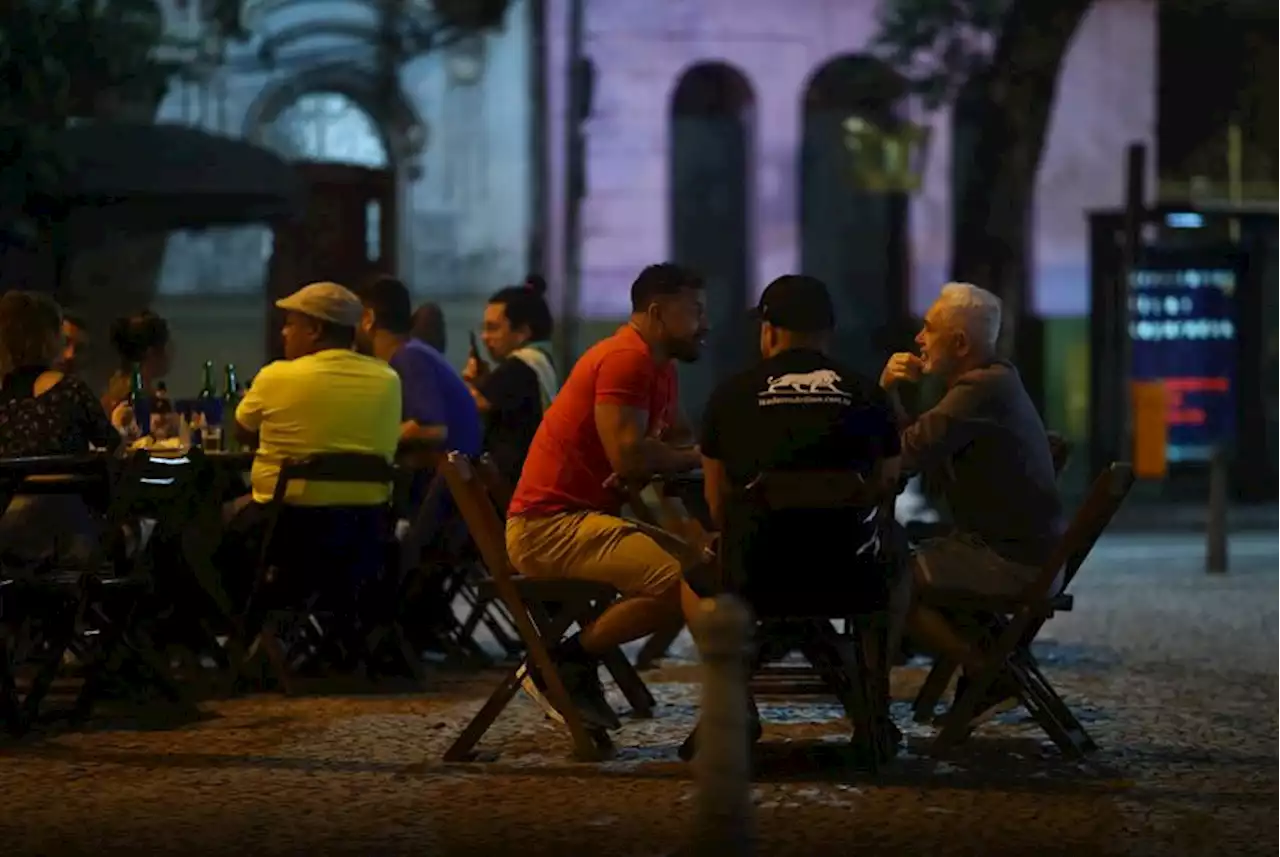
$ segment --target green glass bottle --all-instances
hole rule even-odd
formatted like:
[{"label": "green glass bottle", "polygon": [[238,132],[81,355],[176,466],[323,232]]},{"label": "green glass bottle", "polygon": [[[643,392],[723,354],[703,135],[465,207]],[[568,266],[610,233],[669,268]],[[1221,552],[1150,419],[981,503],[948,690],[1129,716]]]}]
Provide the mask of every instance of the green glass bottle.
[{"label": "green glass bottle", "polygon": [[202,368],[202,378],[192,416],[192,425],[202,431],[210,425],[220,425],[221,421],[220,406],[214,378],[214,361],[206,360]]},{"label": "green glass bottle", "polygon": [[199,390],[198,397],[201,401],[215,399],[217,395],[214,379],[214,362],[210,360],[204,362],[201,386]]},{"label": "green glass bottle", "polygon": [[229,451],[237,451],[240,447],[235,430],[235,412],[240,399],[240,389],[234,364],[227,363],[224,370],[224,390],[222,398],[222,439],[223,447]]},{"label": "green glass bottle", "polygon": [[138,435],[146,434],[149,430],[150,425],[151,401],[146,389],[140,364],[134,363],[132,369],[131,380],[128,401],[134,417]]}]

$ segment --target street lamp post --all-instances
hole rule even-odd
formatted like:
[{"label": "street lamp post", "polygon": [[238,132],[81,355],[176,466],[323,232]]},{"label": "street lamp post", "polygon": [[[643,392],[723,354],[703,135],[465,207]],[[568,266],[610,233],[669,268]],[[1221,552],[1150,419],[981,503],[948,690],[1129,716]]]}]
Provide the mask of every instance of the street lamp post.
[{"label": "street lamp post", "polygon": [[563,278],[560,326],[561,334],[561,364],[566,372],[576,357],[581,288],[581,204],[586,192],[586,142],[584,125],[591,112],[594,83],[594,65],[584,52],[584,8],[586,0],[569,0],[567,79],[568,103],[566,132],[563,237]]}]

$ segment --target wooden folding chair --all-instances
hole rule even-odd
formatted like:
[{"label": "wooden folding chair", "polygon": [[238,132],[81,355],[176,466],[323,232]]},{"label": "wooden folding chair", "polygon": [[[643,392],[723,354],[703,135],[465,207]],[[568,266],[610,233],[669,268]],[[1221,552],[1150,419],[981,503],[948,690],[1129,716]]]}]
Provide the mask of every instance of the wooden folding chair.
[{"label": "wooden folding chair", "polygon": [[68,651],[75,654],[82,664],[83,680],[73,708],[67,713],[75,723],[87,719],[110,678],[125,675],[121,668],[128,664],[171,701],[194,712],[195,708],[170,679],[168,665],[137,632],[138,606],[150,583],[123,554],[122,527],[137,498],[137,485],[133,480],[113,478],[113,461],[104,455],[35,457],[0,461],[0,515],[7,509],[15,494],[35,495],[66,494],[100,498],[111,494],[100,537],[87,561],[73,564],[58,560],[35,569],[3,569],[5,603],[1,617],[6,625],[18,624],[18,636],[38,624],[44,652],[25,698],[20,701],[8,651],[0,653],[0,711],[12,732],[22,733],[39,718],[39,707],[55,681]]},{"label": "wooden folding chair", "polygon": [[[271,511],[263,535],[255,584],[237,634],[249,659],[261,648],[282,692],[292,694],[291,674],[303,661],[324,656],[325,652],[350,647],[356,650],[346,652],[372,674],[374,668],[367,647],[369,637],[359,631],[362,603],[324,606],[343,609],[342,615],[333,614],[330,628],[321,623],[316,598],[320,593],[312,586],[302,603],[291,597],[288,604],[279,605],[270,602],[279,597],[279,585],[285,576],[306,576],[310,570],[293,567],[276,559],[273,541],[285,510],[289,483],[300,481],[353,484],[384,484],[393,489],[396,479],[396,467],[377,454],[343,452],[318,454],[301,460],[287,460],[282,463],[271,503]],[[292,627],[303,636],[291,664],[279,639],[280,621],[289,618],[303,620]],[[370,545],[370,549],[385,560],[388,544]],[[388,502],[386,539],[390,540],[391,507]],[[382,585],[385,562],[377,581],[369,581],[373,585]],[[413,655],[408,645],[398,644],[398,649]],[[297,582],[296,578],[284,582],[286,589]],[[396,626],[390,626],[388,634],[399,634]],[[306,591],[304,587],[294,591],[299,595]],[[338,574],[348,573],[348,569],[339,569]]]},{"label": "wooden folding chair", "polygon": [[[491,586],[484,585],[483,581],[478,586],[469,578],[460,589],[458,594],[468,606],[468,616],[462,621],[461,633],[471,640],[478,626],[483,624],[509,657],[518,658],[524,654],[513,619],[502,600],[497,597]],[[500,514],[504,517],[514,492],[513,488],[502,475],[490,455],[484,454],[473,462],[474,470]]]},{"label": "wooden folding chair", "polygon": [[[757,654],[751,668],[753,679],[771,663],[798,649],[809,665],[809,670],[786,669],[802,692],[832,695],[841,703],[865,752],[866,765],[874,772],[894,755],[896,742],[888,713],[887,604],[874,604],[851,615],[846,604],[838,611],[778,612],[767,604],[752,605],[759,621]],[[774,471],[761,474],[744,492],[743,501],[755,504],[764,512],[830,512],[846,509],[882,508],[881,515],[888,514],[885,493],[877,483],[854,471]],[[680,749],[682,758],[692,758],[697,729]],[[764,687],[753,681],[752,694],[777,687]],[[832,562],[845,555],[832,550]],[[843,631],[833,623],[843,620]],[[736,576],[730,568],[730,583]]]},{"label": "wooden folding chair", "polygon": [[[508,656],[516,659],[524,654],[513,623],[499,600],[493,597],[479,558],[473,554],[474,545],[463,533],[464,522],[452,514],[441,515],[441,509],[448,509],[445,494],[448,490],[436,460],[433,465],[434,475],[402,541],[401,586],[400,599],[413,613],[404,618],[415,630],[441,647],[447,658],[465,666],[488,667],[493,661],[476,639],[477,628],[483,624]],[[476,470],[492,493],[502,489],[501,477],[486,478],[486,460],[482,458],[476,462]],[[424,626],[421,608],[425,604],[432,610]],[[457,601],[462,601],[464,615],[460,618],[454,608]]]},{"label": "wooden folding chair", "polygon": [[[597,762],[612,752],[612,743],[606,731],[588,727],[571,701],[549,652],[573,624],[586,625],[619,597],[617,590],[605,584],[576,580],[533,580],[515,574],[506,552],[504,527],[493,502],[469,459],[454,452],[440,469],[488,571],[493,589],[509,612],[525,648],[527,663],[543,677],[549,702],[561,714],[572,741],[576,759]],[[446,762],[472,761],[474,748],[520,688],[525,665],[519,665],[509,669],[501,682],[444,756]],[[654,700],[619,649],[602,659],[637,715],[651,717]]]},{"label": "wooden folding chair", "polygon": [[[1019,688],[1019,700],[1065,755],[1079,757],[1096,749],[1096,745],[1044,675],[1030,648],[1041,628],[1056,612],[1067,612],[1073,609],[1073,598],[1067,590],[1091,550],[1127,496],[1135,479],[1130,463],[1114,463],[1098,477],[1036,583],[1018,598],[995,598],[933,590],[924,592],[924,604],[949,612],[974,618],[977,624],[995,627],[980,647],[984,668],[976,675],[969,675],[964,690],[941,719],[942,729],[932,744],[931,753],[942,756],[969,736],[972,721],[988,689],[999,677],[1011,680]],[[930,720],[938,701],[960,665],[946,659],[937,660],[914,702],[914,712],[917,722]],[[1062,586],[1056,594],[1053,587],[1061,571]]]}]

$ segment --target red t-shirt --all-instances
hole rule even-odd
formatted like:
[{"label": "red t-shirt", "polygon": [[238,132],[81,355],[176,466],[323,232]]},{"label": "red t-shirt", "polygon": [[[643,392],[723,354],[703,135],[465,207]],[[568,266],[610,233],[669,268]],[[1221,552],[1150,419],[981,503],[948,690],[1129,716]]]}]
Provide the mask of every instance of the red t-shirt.
[{"label": "red t-shirt", "polygon": [[676,370],[673,364],[656,365],[648,346],[635,329],[628,325],[591,347],[578,361],[545,414],[529,448],[521,476],[508,509],[508,516],[542,517],[571,511],[594,510],[617,514],[623,501],[618,491],[603,486],[613,472],[598,432],[593,408],[600,403],[642,408],[649,414],[648,435],[656,436],[672,425],[677,396]]}]

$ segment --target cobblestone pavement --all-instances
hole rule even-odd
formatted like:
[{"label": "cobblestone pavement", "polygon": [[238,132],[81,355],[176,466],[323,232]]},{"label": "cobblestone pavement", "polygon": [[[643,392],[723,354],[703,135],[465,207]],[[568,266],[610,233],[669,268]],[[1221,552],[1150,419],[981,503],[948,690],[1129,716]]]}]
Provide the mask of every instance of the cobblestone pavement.
[{"label": "cobblestone pavement", "polygon": [[[761,706],[768,725],[753,794],[760,855],[932,854],[1273,855],[1277,848],[1277,539],[1268,533],[1234,539],[1232,572],[1213,578],[1201,572],[1202,546],[1189,536],[1113,537],[1101,543],[1075,585],[1078,609],[1049,623],[1040,652],[1049,675],[1102,747],[1087,763],[1067,763],[1014,712],[989,723],[954,760],[933,763],[911,751],[877,782],[842,768],[838,741],[847,733],[836,706],[819,700],[768,700]],[[126,711],[104,713],[87,731],[54,733],[0,745],[0,840],[5,854],[314,854],[535,855],[605,854],[656,857],[679,849],[693,811],[693,784],[674,752],[694,720],[697,687],[687,637],[665,668],[649,677],[662,705],[654,721],[630,721],[617,735],[618,757],[599,766],[569,763],[567,741],[520,696],[482,745],[497,761],[469,766],[444,766],[439,756],[496,678],[438,675],[431,693],[411,695],[321,695],[290,699],[270,695],[205,703],[206,718],[191,725],[140,720]],[[906,729],[909,700],[926,670],[910,665],[894,673],[895,714]],[[910,727],[915,742],[929,730]]]}]

